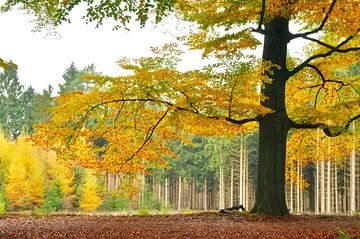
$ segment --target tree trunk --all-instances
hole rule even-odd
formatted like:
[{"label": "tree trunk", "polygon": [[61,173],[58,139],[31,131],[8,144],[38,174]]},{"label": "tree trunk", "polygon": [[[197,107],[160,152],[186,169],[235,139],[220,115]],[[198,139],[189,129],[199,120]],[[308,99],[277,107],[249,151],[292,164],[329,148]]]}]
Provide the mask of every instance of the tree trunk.
[{"label": "tree trunk", "polygon": [[315,210],[315,197],[314,184],[315,186],[314,177],[314,163],[311,162],[308,167],[307,169],[309,173],[309,186],[308,190],[309,194],[309,210],[313,213]]},{"label": "tree trunk", "polygon": [[234,184],[234,174],[233,159],[231,162],[231,173],[230,178],[231,176],[230,183],[230,207],[233,207],[233,203],[234,197],[233,198],[234,186],[233,188]]},{"label": "tree trunk", "polygon": [[319,214],[319,162],[316,162],[316,195],[315,210],[315,214]]},{"label": "tree trunk", "polygon": [[290,121],[287,115],[285,105],[285,86],[289,76],[286,65],[287,47],[289,40],[289,35],[288,20],[281,17],[276,17],[264,26],[266,32],[264,41],[263,60],[277,65],[278,67],[273,66],[270,71],[265,72],[272,78],[272,83],[264,83],[261,91],[266,98],[261,103],[261,105],[271,109],[273,112],[265,115],[259,119],[259,153],[256,195],[256,201],[252,212],[261,214],[281,216],[289,214],[286,204],[285,193],[285,174],[286,142],[287,134],[290,127]]},{"label": "tree trunk", "polygon": [[325,213],[325,164],[324,159],[322,159],[320,164],[321,168],[321,182],[320,186],[321,192],[321,201],[320,210],[321,214]]},{"label": "tree trunk", "polygon": [[244,141],[243,136],[241,133],[240,140],[240,150],[239,167],[239,205],[243,204],[243,170],[244,152]]},{"label": "tree trunk", "polygon": [[[356,182],[355,182],[356,164],[356,156],[355,143],[354,141],[352,148],[350,158],[350,212],[351,214],[355,212],[356,208],[355,197],[355,186]],[[353,122],[352,129],[354,132],[355,130],[355,125]],[[354,138],[353,140],[355,140]]]},{"label": "tree trunk", "polygon": [[297,197],[296,198],[296,203],[297,207],[296,208],[298,214],[301,210],[300,209],[300,166],[298,161],[297,163],[297,172],[296,189],[296,193]]},{"label": "tree trunk", "polygon": [[331,203],[331,162],[332,161],[328,160],[327,165],[327,194],[326,199],[327,197],[326,210],[327,214],[331,214],[332,210]]},{"label": "tree trunk", "polygon": [[181,196],[182,186],[182,180],[181,176],[178,176],[178,181],[179,179],[178,183],[179,187],[178,185],[178,207],[177,207],[180,212],[181,209],[181,200],[182,194]]},{"label": "tree trunk", "polygon": [[203,200],[204,207],[204,211],[207,211],[207,188],[206,173],[204,176],[204,195],[203,199],[204,201]]},{"label": "tree trunk", "polygon": [[337,214],[339,212],[338,209],[338,185],[337,170],[337,165],[336,161],[337,161],[335,158],[334,172],[335,170],[334,175],[334,183],[335,199],[335,213]]},{"label": "tree trunk", "polygon": [[164,199],[165,202],[165,208],[168,208],[168,178],[165,178],[165,196],[164,194],[165,200]]}]

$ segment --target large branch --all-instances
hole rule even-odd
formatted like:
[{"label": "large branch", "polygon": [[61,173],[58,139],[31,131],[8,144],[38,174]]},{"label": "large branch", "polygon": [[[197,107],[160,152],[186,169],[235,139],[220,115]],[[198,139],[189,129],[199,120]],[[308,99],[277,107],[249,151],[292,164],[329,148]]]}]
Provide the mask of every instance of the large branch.
[{"label": "large branch", "polygon": [[332,12],[337,0],[333,0],[326,14],[318,28],[315,29],[307,32],[302,33],[294,34],[291,36],[290,40],[300,37],[305,37],[309,35],[317,33],[323,29],[331,13]]},{"label": "large branch", "polygon": [[324,123],[317,123],[313,124],[309,123],[297,123],[291,120],[291,125],[290,123],[291,128],[300,129],[309,129],[322,128],[324,133],[328,136],[331,137],[335,137],[345,132],[349,129],[351,123],[356,120],[359,119],[360,119],[360,114],[351,118],[347,121],[343,127],[339,126],[330,126]]},{"label": "large branch", "polygon": [[262,0],[262,2],[260,16],[257,28],[256,29],[252,29],[253,32],[256,32],[261,34],[265,34],[265,30],[263,29],[262,28],[263,22],[264,24],[265,10],[266,4],[266,0]]},{"label": "large branch", "polygon": [[333,54],[334,53],[345,53],[353,51],[359,51],[360,49],[360,47],[352,47],[345,49],[339,49],[351,40],[356,36],[360,29],[357,30],[356,34],[350,36],[346,39],[340,43],[335,47],[331,49],[327,52],[314,55],[310,57],[293,69],[294,70],[289,71],[289,76],[292,76],[296,74],[300,71],[305,67],[308,66],[311,61],[321,58],[324,58],[329,56]]}]

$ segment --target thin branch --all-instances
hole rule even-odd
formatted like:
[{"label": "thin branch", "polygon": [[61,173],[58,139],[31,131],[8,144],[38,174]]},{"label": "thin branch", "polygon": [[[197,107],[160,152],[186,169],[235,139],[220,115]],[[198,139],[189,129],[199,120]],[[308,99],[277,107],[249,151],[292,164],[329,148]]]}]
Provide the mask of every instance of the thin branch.
[{"label": "thin branch", "polygon": [[290,121],[290,126],[291,128],[300,129],[309,129],[322,128],[323,132],[328,136],[331,137],[335,137],[345,132],[349,129],[351,123],[356,120],[360,119],[360,114],[351,118],[345,123],[343,127],[339,126],[328,126],[327,124],[323,123],[317,123],[313,124],[309,123],[297,123],[291,120]]},{"label": "thin branch", "polygon": [[121,112],[124,107],[125,103],[125,101],[123,101],[122,104],[121,108],[119,109],[115,118],[114,117],[114,122],[112,123],[115,123],[120,115]]},{"label": "thin branch", "polygon": [[302,37],[303,39],[311,41],[319,44],[320,45],[330,49],[332,50],[337,48],[336,47],[326,43],[314,38],[306,36]]},{"label": "thin branch", "polygon": [[302,33],[294,34],[292,35],[290,40],[300,37],[305,37],[309,35],[317,33],[322,30],[326,23],[337,1],[338,0],[333,0],[326,14],[318,28],[315,29],[311,31]]},{"label": "thin branch", "polygon": [[169,111],[169,109],[168,108],[165,112],[153,126],[149,128],[147,134],[143,143],[135,152],[132,156],[126,159],[125,160],[125,161],[129,161],[136,156],[136,154],[140,152],[145,146],[151,138],[155,130],[163,119],[165,118]]},{"label": "thin branch", "polygon": [[289,76],[292,76],[296,74],[300,71],[305,67],[309,65],[310,62],[316,59],[320,58],[324,58],[329,56],[336,52],[339,53],[345,53],[353,51],[357,51],[360,50],[360,47],[355,47],[344,49],[340,49],[340,47],[341,47],[347,43],[356,36],[360,29],[359,29],[356,34],[350,36],[346,39],[340,43],[334,48],[325,53],[322,53],[314,55],[310,57],[293,69],[294,70],[289,71]]}]

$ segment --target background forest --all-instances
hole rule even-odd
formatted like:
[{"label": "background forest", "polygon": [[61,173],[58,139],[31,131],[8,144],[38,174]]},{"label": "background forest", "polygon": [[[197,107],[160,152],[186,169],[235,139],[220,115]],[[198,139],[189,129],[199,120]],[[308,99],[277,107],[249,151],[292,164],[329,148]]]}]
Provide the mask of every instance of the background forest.
[{"label": "background forest", "polygon": [[[211,210],[243,204],[246,209],[251,209],[254,203],[258,152],[258,129],[251,129],[232,138],[219,138],[192,135],[189,140],[169,139],[168,143],[174,152],[174,157],[163,156],[164,164],[156,163],[145,170],[130,177],[126,174],[108,170],[92,170],[84,168],[79,162],[66,160],[66,155],[60,155],[35,145],[31,139],[35,132],[35,124],[48,122],[50,118],[49,108],[56,107],[54,96],[75,92],[86,92],[94,86],[91,80],[83,80],[83,76],[87,74],[101,75],[92,64],[80,70],[72,63],[63,74],[64,83],[59,85],[59,92],[54,92],[52,85],[38,94],[31,86],[26,88],[20,84],[16,69],[10,67],[0,74],[0,123],[2,130],[0,137],[0,213],[28,210],[41,213],[48,213],[62,210],[91,212],[96,210],[100,211],[149,213],[153,211],[164,212],[174,210],[182,211],[195,210]],[[291,213],[315,213],[328,214],[337,213],[360,214],[360,185],[359,128],[354,121],[348,133],[330,139],[318,130],[291,130],[287,144],[286,179],[286,195],[287,205]],[[343,74],[360,75],[360,64],[355,64]],[[98,142],[97,147],[101,148],[106,142]]]}]

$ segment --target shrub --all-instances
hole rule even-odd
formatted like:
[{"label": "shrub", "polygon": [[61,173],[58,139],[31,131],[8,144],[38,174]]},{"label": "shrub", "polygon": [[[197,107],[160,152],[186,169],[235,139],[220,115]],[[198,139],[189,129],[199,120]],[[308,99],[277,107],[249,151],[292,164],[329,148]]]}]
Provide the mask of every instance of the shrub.
[{"label": "shrub", "polygon": [[128,199],[122,197],[110,195],[109,195],[105,197],[101,205],[99,206],[99,210],[108,211],[119,211],[123,210],[127,207],[128,203]]},{"label": "shrub", "polygon": [[44,212],[48,213],[61,210],[62,209],[63,199],[63,194],[61,190],[61,183],[57,180],[56,179],[48,190],[47,190],[42,208],[41,208]]}]

